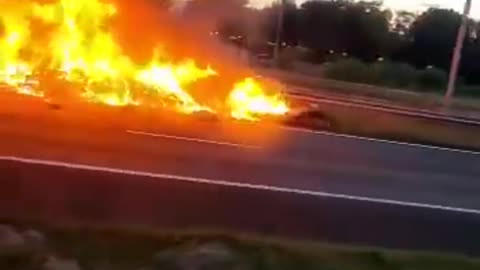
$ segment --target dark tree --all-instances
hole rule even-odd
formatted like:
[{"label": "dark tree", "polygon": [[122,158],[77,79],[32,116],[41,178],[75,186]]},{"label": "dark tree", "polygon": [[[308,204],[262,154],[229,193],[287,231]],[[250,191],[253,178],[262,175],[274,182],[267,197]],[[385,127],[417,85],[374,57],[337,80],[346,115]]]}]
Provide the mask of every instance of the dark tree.
[{"label": "dark tree", "polygon": [[[465,46],[465,49],[464,49],[460,72],[466,83],[471,84],[480,84],[480,41],[475,34],[474,38],[469,39]],[[480,95],[480,93],[476,94]]]},{"label": "dark tree", "polygon": [[302,5],[299,12],[299,40],[302,45],[320,53],[326,53],[331,50],[334,51],[341,51],[343,46],[342,37],[340,31],[342,20],[342,8],[345,3],[329,1],[309,1]]},{"label": "dark tree", "polygon": [[[299,16],[297,6],[293,0],[287,0],[283,8],[283,23],[281,26],[281,35],[280,39],[282,43],[285,43],[289,45],[297,45],[298,41],[298,33],[299,29],[298,18]],[[280,7],[278,3],[277,3],[263,10],[261,16],[265,18],[263,25],[263,31],[267,38],[270,42],[274,42],[276,40],[278,24],[278,19],[281,11]]]},{"label": "dark tree", "polygon": [[380,2],[361,2],[357,3],[350,1],[308,1],[301,6],[299,14],[300,36],[299,40],[303,45],[321,53],[336,52],[344,53],[367,61],[371,61],[385,54],[389,50],[385,47],[388,45],[389,27],[388,13],[382,11]]},{"label": "dark tree", "polygon": [[243,20],[243,16],[245,12],[248,0],[191,0],[186,3],[182,13],[184,19],[193,23],[206,25],[207,27],[216,28],[220,22],[230,19]]},{"label": "dark tree", "polygon": [[[287,0],[284,10],[284,18],[282,27],[281,42],[290,45],[298,45],[307,49],[303,55],[307,61],[320,63],[341,58],[355,58],[372,63],[380,57],[389,60],[411,64],[421,69],[431,65],[448,72],[462,15],[452,10],[433,8],[418,16],[410,12],[401,11],[393,12],[384,10],[380,1],[326,0],[310,0],[297,7],[292,0]],[[272,43],[276,40],[279,10],[278,4],[259,10],[247,9],[247,0],[192,0],[187,3],[183,13],[183,21],[205,31],[218,31],[223,38],[227,39],[242,37],[236,40],[237,44],[248,48],[256,53],[272,51]],[[465,43],[460,71],[462,81],[472,84],[480,84],[480,55],[479,24],[470,20],[469,33]]]},{"label": "dark tree", "polygon": [[452,10],[436,9],[431,9],[418,17],[412,25],[409,32],[411,43],[404,53],[405,59],[421,68],[428,66],[433,66],[448,70],[459,27],[461,23],[461,15]]}]

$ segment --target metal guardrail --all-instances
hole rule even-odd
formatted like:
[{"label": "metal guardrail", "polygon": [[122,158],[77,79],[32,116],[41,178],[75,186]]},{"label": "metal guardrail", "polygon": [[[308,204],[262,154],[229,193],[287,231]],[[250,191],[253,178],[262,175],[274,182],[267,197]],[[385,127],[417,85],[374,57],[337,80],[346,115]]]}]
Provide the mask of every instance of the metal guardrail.
[{"label": "metal guardrail", "polygon": [[[263,76],[276,79],[282,81],[287,87],[287,92],[294,98],[310,99],[312,102],[336,104],[340,106],[346,106],[379,111],[406,116],[454,123],[467,125],[480,126],[480,112],[478,117],[474,117],[458,115],[454,115],[450,112],[444,112],[421,109],[379,102],[375,102],[358,99],[352,99],[329,95],[325,95],[319,94],[309,88],[297,86],[295,83],[299,76],[298,74],[293,75],[282,71],[278,75],[278,71],[274,71],[266,69],[257,69],[256,71]],[[385,90],[385,88],[375,86],[356,83],[338,81],[322,78],[313,78],[306,75],[300,75],[303,80],[307,80],[316,85],[323,85],[322,87],[328,89],[357,89],[361,93],[365,90],[379,92]],[[413,96],[416,94],[397,89],[389,89],[389,91],[405,95],[410,94]]]},{"label": "metal guardrail", "polygon": [[287,89],[287,95],[291,97],[317,103],[325,103],[348,107],[352,107],[383,112],[405,116],[446,122],[466,125],[479,126],[480,128],[480,119],[460,116],[452,116],[445,113],[399,106],[377,102],[366,101],[362,100],[354,100],[346,98],[332,97],[332,96],[308,93],[304,91],[299,91],[295,87]]}]

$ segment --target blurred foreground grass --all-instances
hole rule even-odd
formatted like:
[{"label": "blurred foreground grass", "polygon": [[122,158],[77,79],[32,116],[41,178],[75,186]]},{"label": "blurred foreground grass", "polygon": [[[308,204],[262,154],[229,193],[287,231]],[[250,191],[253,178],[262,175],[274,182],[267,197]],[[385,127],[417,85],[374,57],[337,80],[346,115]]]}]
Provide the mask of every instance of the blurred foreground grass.
[{"label": "blurred foreground grass", "polygon": [[[24,248],[10,249],[0,248],[0,269],[16,270],[45,269],[41,267],[46,257],[53,256],[74,260],[80,269],[150,269],[167,270],[184,269],[193,270],[197,269],[222,270],[230,269],[243,270],[269,269],[282,270],[316,269],[329,270],[408,270],[476,270],[480,269],[480,260],[454,255],[385,250],[370,248],[361,248],[290,241],[248,236],[206,232],[188,232],[178,233],[156,232],[144,229],[57,227],[34,226],[34,228],[45,236],[45,244],[39,248]],[[22,225],[16,227],[19,232],[31,226]]]}]

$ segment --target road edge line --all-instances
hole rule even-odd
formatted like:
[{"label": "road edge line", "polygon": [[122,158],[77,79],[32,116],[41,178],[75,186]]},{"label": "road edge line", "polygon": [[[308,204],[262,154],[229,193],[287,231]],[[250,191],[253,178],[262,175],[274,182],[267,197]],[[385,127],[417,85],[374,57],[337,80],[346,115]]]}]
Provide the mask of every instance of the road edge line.
[{"label": "road edge line", "polygon": [[480,152],[453,148],[443,147],[431,145],[420,144],[389,140],[358,136],[346,134],[336,133],[327,131],[313,130],[305,128],[289,127],[282,127],[283,129],[292,131],[296,132],[320,135],[330,136],[350,139],[380,143],[398,145],[402,146],[406,146],[414,148],[419,148],[457,153],[477,155],[480,155]]},{"label": "road edge line", "polygon": [[261,147],[259,146],[232,143],[228,142],[210,140],[192,137],[188,137],[172,135],[148,132],[136,130],[126,130],[126,132],[133,135],[144,136],[154,137],[161,138],[177,140],[181,140],[185,141],[201,143],[217,145],[224,146],[241,148],[256,149],[261,149]]},{"label": "road edge line", "polygon": [[265,191],[298,195],[306,195],[321,198],[329,198],[389,205],[436,210],[468,214],[480,215],[480,210],[457,207],[446,206],[423,203],[401,201],[388,199],[376,198],[343,194],[299,189],[293,188],[236,182],[232,181],[209,179],[205,178],[148,172],[98,166],[82,164],[70,163],[59,161],[46,160],[26,158],[11,156],[0,156],[0,161],[7,161],[28,164],[43,165],[53,167],[60,167],[79,170],[102,172],[138,176],[159,179],[167,179],[193,183],[215,185],[219,186],[240,188],[261,191]]}]

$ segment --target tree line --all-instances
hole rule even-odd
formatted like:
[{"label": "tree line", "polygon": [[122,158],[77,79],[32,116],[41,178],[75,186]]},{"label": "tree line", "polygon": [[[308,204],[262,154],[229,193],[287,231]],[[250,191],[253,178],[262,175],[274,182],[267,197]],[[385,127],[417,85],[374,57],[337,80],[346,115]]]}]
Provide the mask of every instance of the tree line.
[{"label": "tree line", "polygon": [[[305,52],[301,56],[301,60],[313,63],[331,62],[345,58],[354,58],[366,63],[374,63],[381,60],[408,64],[418,69],[435,68],[448,72],[451,58],[462,16],[453,10],[432,8],[420,14],[403,11],[392,12],[383,8],[381,1],[321,0],[310,0],[298,6],[291,0],[283,6],[284,16],[280,40],[285,47],[301,48]],[[275,4],[260,10],[248,8],[246,0],[192,0],[185,5],[182,15],[186,20],[194,18],[217,30],[224,39],[232,40],[255,51],[268,50],[275,41],[280,5]],[[460,74],[462,83],[480,85],[480,42],[478,38],[480,26],[478,22],[471,20],[468,27],[468,33],[462,55]]]}]

